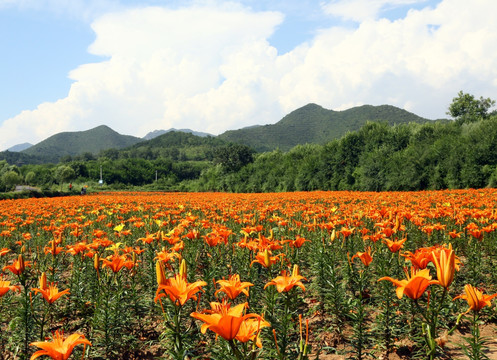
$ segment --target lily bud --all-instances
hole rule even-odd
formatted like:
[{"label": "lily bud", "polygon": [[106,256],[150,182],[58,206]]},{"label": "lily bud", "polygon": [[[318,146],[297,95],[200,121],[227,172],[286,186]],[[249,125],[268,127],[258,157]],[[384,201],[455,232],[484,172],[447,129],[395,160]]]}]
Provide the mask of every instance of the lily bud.
[{"label": "lily bud", "polygon": [[179,272],[180,276],[186,277],[187,271],[187,267],[186,262],[183,258],[180,265],[180,268]]},{"label": "lily bud", "polygon": [[97,272],[99,269],[99,259],[100,261],[99,255],[97,252],[94,256],[94,267]]},{"label": "lily bud", "polygon": [[22,254],[19,254],[18,259],[19,266],[20,272],[21,273],[23,273],[25,270],[25,264]]},{"label": "lily bud", "polygon": [[268,249],[265,249],[264,252],[264,259],[265,265],[266,267],[270,267],[271,263],[270,260],[270,255]]},{"label": "lily bud", "polygon": [[293,267],[292,273],[292,277],[295,277],[299,275],[299,267],[296,263]]},{"label": "lily bud", "polygon": [[39,279],[39,288],[42,290],[46,290],[48,288],[46,274],[47,273],[43,272],[42,273]]},{"label": "lily bud", "polygon": [[336,238],[336,231],[334,228],[333,230],[330,237],[330,242],[333,243]]},{"label": "lily bud", "polygon": [[161,261],[157,261],[156,264],[156,275],[157,283],[160,287],[160,285],[165,285],[166,283],[166,277],[165,273],[164,268],[162,265]]}]

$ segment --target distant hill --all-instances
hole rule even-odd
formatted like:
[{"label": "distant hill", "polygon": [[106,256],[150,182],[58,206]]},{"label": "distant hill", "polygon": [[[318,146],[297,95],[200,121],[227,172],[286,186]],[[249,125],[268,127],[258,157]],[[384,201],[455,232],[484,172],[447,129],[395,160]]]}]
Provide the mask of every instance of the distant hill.
[{"label": "distant hill", "polygon": [[247,145],[259,151],[270,151],[278,148],[284,152],[299,144],[312,143],[322,144],[341,137],[348,132],[357,131],[368,121],[379,121],[386,122],[390,125],[413,122],[420,123],[431,121],[394,106],[386,105],[377,106],[367,105],[361,106],[342,111],[327,110],[317,104],[308,104],[288,114],[275,124],[228,131],[218,136],[224,140]]},{"label": "distant hill", "polygon": [[226,145],[228,142],[213,136],[198,136],[188,132],[174,131],[168,131],[166,133],[145,141],[140,142],[116,152],[112,150],[102,151],[101,155],[110,157],[115,156],[129,158],[136,158],[155,159],[160,157],[174,160],[189,161],[189,160],[198,161],[212,160],[216,148]]},{"label": "distant hill", "polygon": [[111,148],[122,149],[144,140],[140,138],[127,135],[122,135],[116,132],[107,126],[103,125],[86,131],[72,132],[65,132],[56,134],[20,152],[23,154],[44,158],[44,162],[57,162],[63,157],[68,155],[72,156],[87,153],[95,154],[102,150]]},{"label": "distant hill", "polygon": [[388,105],[375,106],[365,105],[342,111],[327,110],[317,104],[308,104],[290,113],[273,125],[256,125],[226,132],[216,137],[209,134],[186,129],[155,130],[149,133],[143,138],[119,134],[107,126],[103,125],[86,131],[74,132],[65,132],[54,135],[39,143],[21,151],[8,150],[0,153],[0,160],[5,159],[11,164],[27,164],[56,163],[66,156],[74,156],[90,153],[94,155],[102,154],[110,158],[124,156],[119,154],[127,153],[125,156],[149,159],[161,157],[180,160],[204,160],[212,158],[213,149],[231,142],[246,145],[260,152],[269,151],[278,148],[283,151],[288,151],[296,145],[310,143],[323,144],[343,136],[348,132],[358,131],[367,121],[385,122],[391,125],[413,122],[420,123],[431,121],[399,108]]},{"label": "distant hill", "polygon": [[8,164],[19,166],[30,164],[43,164],[49,162],[44,158],[40,156],[29,155],[21,152],[7,150],[0,152],[0,160],[6,160]]},{"label": "distant hill", "polygon": [[190,133],[196,136],[202,137],[213,136],[213,135],[207,133],[194,131],[190,129],[178,129],[172,128],[168,130],[155,130],[151,132],[150,132],[143,137],[144,140],[150,140],[158,136],[165,134],[169,132],[179,132]]},{"label": "distant hill", "polygon": [[19,152],[29,148],[29,147],[33,146],[32,144],[28,143],[21,143],[23,144],[18,144],[11,147],[6,150],[8,151],[15,152]]}]

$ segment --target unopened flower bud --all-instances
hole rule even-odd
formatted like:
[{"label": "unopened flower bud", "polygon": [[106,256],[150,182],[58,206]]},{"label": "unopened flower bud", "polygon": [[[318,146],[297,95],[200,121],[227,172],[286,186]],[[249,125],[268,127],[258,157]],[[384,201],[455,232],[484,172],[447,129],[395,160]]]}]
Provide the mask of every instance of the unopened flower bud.
[{"label": "unopened flower bud", "polygon": [[166,283],[166,277],[163,265],[162,265],[161,261],[157,261],[156,264],[156,273],[157,283],[160,287],[160,285],[165,285]]},{"label": "unopened flower bud", "polygon": [[25,264],[22,254],[19,254],[18,261],[19,265],[20,273],[23,273],[25,269]]},{"label": "unopened flower bud", "polygon": [[99,255],[97,252],[94,256],[94,267],[97,272],[99,269]]},{"label": "unopened flower bud", "polygon": [[48,288],[46,274],[47,273],[43,272],[42,273],[39,279],[39,288],[42,290],[44,290]]},{"label": "unopened flower bud", "polygon": [[187,267],[186,262],[183,258],[180,265],[180,268],[179,272],[180,276],[186,277],[187,271]]}]

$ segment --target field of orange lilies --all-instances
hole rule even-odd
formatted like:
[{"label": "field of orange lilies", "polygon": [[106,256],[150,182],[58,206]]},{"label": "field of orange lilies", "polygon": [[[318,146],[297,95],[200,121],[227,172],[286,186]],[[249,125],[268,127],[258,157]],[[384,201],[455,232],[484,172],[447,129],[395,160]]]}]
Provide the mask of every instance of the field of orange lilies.
[{"label": "field of orange lilies", "polygon": [[69,197],[0,201],[0,359],[70,358],[99,359],[336,359],[415,359],[456,358],[485,359],[494,343],[481,334],[497,334],[492,328],[497,320],[493,302],[497,294],[497,193],[495,189],[400,193],[320,192],[260,194],[190,193],[103,193]]}]

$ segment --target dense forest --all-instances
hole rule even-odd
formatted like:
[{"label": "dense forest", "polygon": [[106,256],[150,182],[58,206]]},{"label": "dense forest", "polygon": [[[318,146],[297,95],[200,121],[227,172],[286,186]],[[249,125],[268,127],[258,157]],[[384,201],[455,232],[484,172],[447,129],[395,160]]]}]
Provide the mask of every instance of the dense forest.
[{"label": "dense forest", "polygon": [[[212,137],[200,137],[183,133],[169,133],[143,144],[137,144],[125,149],[102,150],[98,155],[86,154],[65,157],[58,164],[12,165],[6,160],[0,161],[0,191],[10,191],[14,185],[25,184],[41,188],[62,187],[70,182],[79,185],[100,186],[107,189],[120,189],[136,187],[147,190],[260,192],[312,190],[356,190],[367,191],[445,189],[493,187],[497,186],[497,114],[492,109],[495,101],[460,92],[449,106],[448,113],[454,120],[449,122],[408,123],[390,126],[387,122],[369,122],[358,130],[325,144],[298,145],[285,152],[280,150],[258,153],[246,145],[231,143]],[[97,185],[101,178],[104,185]]]}]

